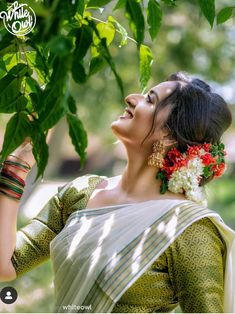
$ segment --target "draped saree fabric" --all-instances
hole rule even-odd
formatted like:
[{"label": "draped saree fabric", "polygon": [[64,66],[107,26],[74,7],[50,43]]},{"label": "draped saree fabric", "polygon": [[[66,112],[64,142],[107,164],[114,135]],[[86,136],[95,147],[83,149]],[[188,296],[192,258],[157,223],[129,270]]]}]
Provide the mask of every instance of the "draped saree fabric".
[{"label": "draped saree fabric", "polygon": [[54,312],[97,313],[111,313],[113,308],[123,294],[169,246],[185,229],[195,221],[204,217],[210,217],[225,240],[227,251],[225,265],[224,302],[224,312],[235,313],[235,232],[227,226],[216,212],[190,201],[165,199],[166,200],[151,200],[137,203],[116,205],[90,209],[77,210],[70,215],[63,229],[50,243],[50,248],[54,277],[55,301]]}]

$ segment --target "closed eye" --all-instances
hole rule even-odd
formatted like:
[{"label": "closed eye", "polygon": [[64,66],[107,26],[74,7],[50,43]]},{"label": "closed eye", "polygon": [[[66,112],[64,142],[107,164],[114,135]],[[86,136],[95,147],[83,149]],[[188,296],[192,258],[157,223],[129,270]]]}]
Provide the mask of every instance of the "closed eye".
[{"label": "closed eye", "polygon": [[147,98],[147,102],[151,103],[152,104],[153,103],[150,95],[148,93]]}]

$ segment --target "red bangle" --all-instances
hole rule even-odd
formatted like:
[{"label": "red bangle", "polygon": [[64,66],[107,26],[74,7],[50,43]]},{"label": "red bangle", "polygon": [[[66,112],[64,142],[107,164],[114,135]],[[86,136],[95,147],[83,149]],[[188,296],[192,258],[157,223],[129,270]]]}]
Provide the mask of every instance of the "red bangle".
[{"label": "red bangle", "polygon": [[14,173],[15,172],[10,171],[9,169],[3,168],[2,170],[3,174],[5,171],[6,173],[11,175],[17,179],[20,181],[18,182],[20,182],[24,185],[25,185],[25,181]]},{"label": "red bangle", "polygon": [[[25,169],[15,165],[10,164],[12,165],[7,165],[9,166],[20,170],[26,173],[28,173],[28,170]],[[7,169],[7,166],[4,167]]]}]

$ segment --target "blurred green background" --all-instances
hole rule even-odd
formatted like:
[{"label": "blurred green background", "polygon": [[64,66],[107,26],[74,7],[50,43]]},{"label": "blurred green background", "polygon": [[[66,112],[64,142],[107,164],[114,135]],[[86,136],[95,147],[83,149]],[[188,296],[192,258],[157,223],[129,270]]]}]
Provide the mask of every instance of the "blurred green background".
[{"label": "blurred green background", "polygon": [[[199,13],[198,6],[192,1],[179,1],[176,8],[164,7],[165,15],[161,30],[155,43],[148,42],[154,52],[155,60],[152,67],[152,78],[149,84],[149,88],[166,79],[169,74],[176,71],[182,70],[206,80],[228,103],[234,115],[235,111],[235,52],[235,28],[233,19],[211,30],[208,22]],[[120,93],[110,69],[105,69],[100,73],[92,77],[87,84],[78,86],[71,82],[74,97],[76,97],[79,117],[81,118],[88,133],[88,157],[84,170],[79,170],[79,159],[73,148],[68,136],[66,124],[63,119],[54,127],[49,145],[50,149],[49,161],[42,186],[45,182],[67,182],[86,173],[91,173],[112,176],[120,174],[125,165],[125,153],[121,144],[113,145],[116,140],[110,129],[111,123],[123,112],[124,100],[120,98]],[[1,283],[1,287],[9,285],[15,287],[19,294],[17,303],[10,305],[0,304],[0,312],[51,312],[53,307],[53,278],[51,264],[49,260],[24,276],[10,283]],[[229,226],[235,229],[235,124],[224,135],[224,140],[228,153],[227,160],[228,170],[222,178],[215,180],[208,185],[208,192],[209,208],[217,211]],[[124,82],[125,94],[140,92],[138,80],[138,58],[135,44],[130,41],[128,45],[119,49],[117,40],[111,49],[118,71]],[[34,214],[25,212],[24,205],[28,197],[31,197],[36,186],[28,187],[25,199],[21,206],[18,221],[18,229],[25,225],[41,208],[34,208]],[[1,126],[1,142],[3,139],[3,132],[10,115],[0,115]],[[103,12],[96,12],[97,19],[105,20],[110,13],[108,5]],[[127,23],[118,11],[116,15],[123,25]],[[231,1],[224,1],[220,0],[221,7],[231,3]],[[179,307],[176,312],[181,312]]]}]

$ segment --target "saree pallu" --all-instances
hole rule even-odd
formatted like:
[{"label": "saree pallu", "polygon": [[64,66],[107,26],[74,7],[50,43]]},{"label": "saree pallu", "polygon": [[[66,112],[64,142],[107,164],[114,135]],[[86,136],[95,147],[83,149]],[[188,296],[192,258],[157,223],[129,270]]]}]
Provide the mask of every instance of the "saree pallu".
[{"label": "saree pallu", "polygon": [[123,294],[169,246],[185,229],[195,221],[204,217],[210,217],[220,232],[226,244],[227,251],[225,264],[224,293],[224,312],[235,313],[235,232],[225,224],[219,214],[209,209],[190,201],[164,199],[166,200],[151,200],[143,202],[102,207],[75,211],[69,217],[63,229],[50,243],[51,258],[54,275],[55,303],[53,312],[98,313],[110,313],[115,305]]}]

